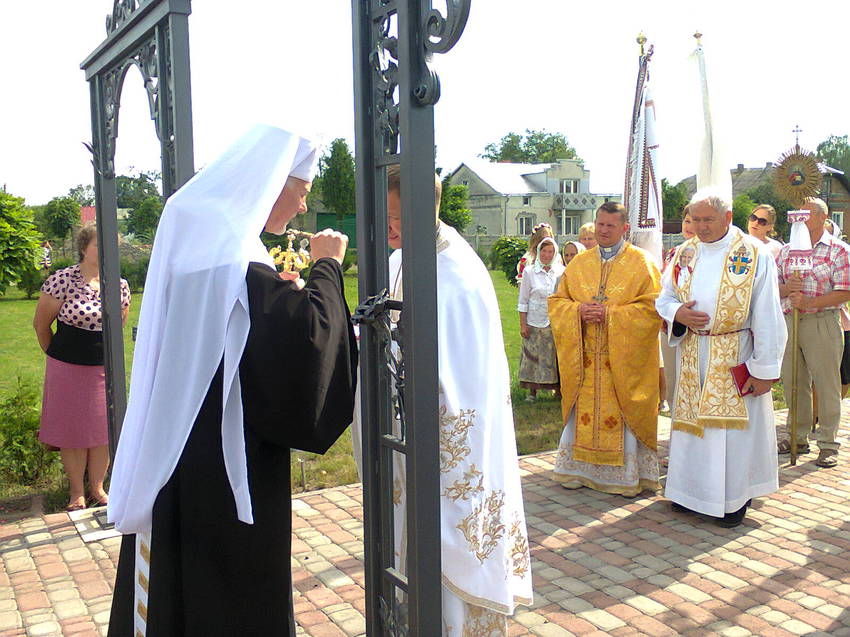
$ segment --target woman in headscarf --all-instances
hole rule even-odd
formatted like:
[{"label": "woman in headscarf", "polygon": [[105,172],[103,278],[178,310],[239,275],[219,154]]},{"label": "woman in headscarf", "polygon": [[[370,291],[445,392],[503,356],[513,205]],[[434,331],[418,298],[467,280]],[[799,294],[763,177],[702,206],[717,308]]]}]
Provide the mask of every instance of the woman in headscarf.
[{"label": "woman in headscarf", "polygon": [[522,342],[519,372],[520,386],[529,390],[528,401],[536,400],[537,390],[552,390],[559,393],[559,374],[554,340],[548,316],[548,298],[556,289],[556,284],[564,270],[564,266],[557,262],[558,250],[555,240],[550,237],[544,237],[537,247],[537,256],[532,266],[526,268],[520,285],[518,307]]},{"label": "woman in headscarf", "polygon": [[109,630],[109,636],[179,635],[183,636],[294,635],[290,565],[290,447],[324,454],[345,429],[352,418],[356,351],[343,290],[341,264],[348,238],[327,230],[311,238],[313,265],[304,289],[278,275],[259,235],[263,229],[280,235],[297,214],[306,212],[306,201],[318,152],[312,141],[273,127],[257,125],[173,195],[165,207],[156,236],[141,311],[128,408],[120,438],[111,487],[109,517],[123,534]]}]

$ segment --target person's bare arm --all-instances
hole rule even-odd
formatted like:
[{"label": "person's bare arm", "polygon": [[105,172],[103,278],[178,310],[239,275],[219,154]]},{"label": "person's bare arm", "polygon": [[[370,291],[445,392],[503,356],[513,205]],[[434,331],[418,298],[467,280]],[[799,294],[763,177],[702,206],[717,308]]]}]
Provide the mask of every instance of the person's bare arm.
[{"label": "person's bare arm", "polygon": [[42,350],[46,352],[52,340],[53,334],[52,325],[58,316],[63,302],[45,293],[42,293],[39,298],[36,309],[33,321],[33,327],[36,333],[39,344]]},{"label": "person's bare arm", "polygon": [[837,307],[850,301],[850,291],[842,290],[835,290],[831,292],[817,297],[809,297],[805,296],[800,292],[793,292],[789,295],[792,307],[801,310],[819,310],[832,307]]}]

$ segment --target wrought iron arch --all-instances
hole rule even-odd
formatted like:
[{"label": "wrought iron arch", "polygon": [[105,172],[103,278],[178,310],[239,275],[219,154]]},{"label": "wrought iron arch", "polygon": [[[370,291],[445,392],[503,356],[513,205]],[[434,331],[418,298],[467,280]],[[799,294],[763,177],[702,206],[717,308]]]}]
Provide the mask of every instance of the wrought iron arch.
[{"label": "wrought iron arch", "polygon": [[191,0],[114,0],[112,13],[106,17],[107,37],[81,64],[90,87],[92,126],[92,143],[86,145],[92,153],[99,249],[110,453],[114,457],[126,406],[126,389],[120,297],[120,272],[114,159],[117,143],[121,93],[128,70],[133,66],[139,68],[147,94],[149,108],[161,149],[163,194],[166,198],[194,174],[193,143],[189,65],[188,17],[191,12]]}]

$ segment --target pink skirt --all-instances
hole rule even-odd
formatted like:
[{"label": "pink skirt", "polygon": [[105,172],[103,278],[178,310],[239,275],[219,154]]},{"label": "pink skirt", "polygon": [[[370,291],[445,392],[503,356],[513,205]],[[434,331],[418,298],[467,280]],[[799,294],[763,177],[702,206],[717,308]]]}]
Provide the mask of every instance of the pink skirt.
[{"label": "pink skirt", "polygon": [[47,355],[39,440],[45,444],[60,448],[90,448],[108,445],[108,433],[104,366],[66,364]]}]

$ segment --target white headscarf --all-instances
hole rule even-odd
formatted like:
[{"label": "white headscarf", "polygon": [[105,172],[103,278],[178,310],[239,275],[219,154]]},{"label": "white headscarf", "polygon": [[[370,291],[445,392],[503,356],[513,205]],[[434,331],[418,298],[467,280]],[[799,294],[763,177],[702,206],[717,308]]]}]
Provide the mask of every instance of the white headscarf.
[{"label": "white headscarf", "polygon": [[[534,264],[534,271],[539,272],[543,271],[545,266],[549,266],[551,271],[557,276],[560,276],[565,268],[561,260],[556,241],[551,237],[544,237],[537,246],[536,251],[536,256]],[[542,263],[540,256],[541,254],[541,249],[545,243],[551,243],[554,248],[554,255],[551,262],[547,264]]]},{"label": "white headscarf", "polygon": [[169,198],[163,212],[153,248],[140,315],[129,400],[112,475],[108,517],[123,534],[150,530],[153,502],[174,471],[219,364],[224,360],[222,419],[222,444],[226,469],[241,522],[253,523],[245,453],[241,391],[238,368],[250,328],[246,276],[250,261],[274,265],[259,237],[288,176],[312,181],[318,155],[317,146],[309,140],[272,126],[256,125]]}]

